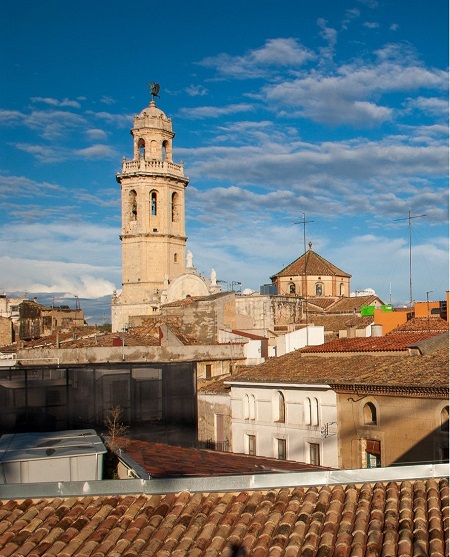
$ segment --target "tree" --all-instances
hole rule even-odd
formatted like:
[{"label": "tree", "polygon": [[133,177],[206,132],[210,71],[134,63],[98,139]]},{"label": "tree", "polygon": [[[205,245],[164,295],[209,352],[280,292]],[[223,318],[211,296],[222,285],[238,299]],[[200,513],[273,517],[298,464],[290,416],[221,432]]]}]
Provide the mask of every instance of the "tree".
[{"label": "tree", "polygon": [[105,440],[106,445],[110,450],[114,452],[119,449],[123,448],[127,445],[126,438],[129,429],[128,426],[124,425],[122,421],[123,415],[123,410],[120,405],[115,405],[117,406],[110,407],[107,413],[104,423],[108,430],[108,436]]}]

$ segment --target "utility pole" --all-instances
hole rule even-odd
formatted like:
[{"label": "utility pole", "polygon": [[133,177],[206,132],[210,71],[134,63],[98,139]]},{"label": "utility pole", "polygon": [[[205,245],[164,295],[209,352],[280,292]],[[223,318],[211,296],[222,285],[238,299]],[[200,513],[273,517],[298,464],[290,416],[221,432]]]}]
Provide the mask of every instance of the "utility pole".
[{"label": "utility pole", "polygon": [[408,213],[408,217],[405,218],[395,219],[397,221],[401,221],[408,220],[409,234],[409,272],[410,294],[410,307],[412,307],[413,303],[412,277],[412,244],[411,223],[412,219],[420,218],[426,216],[426,214],[412,216],[410,210]]},{"label": "utility pole", "polygon": [[429,294],[433,292],[434,291],[428,291],[426,292],[427,306],[427,316],[428,332],[430,332],[430,317],[429,300]]}]

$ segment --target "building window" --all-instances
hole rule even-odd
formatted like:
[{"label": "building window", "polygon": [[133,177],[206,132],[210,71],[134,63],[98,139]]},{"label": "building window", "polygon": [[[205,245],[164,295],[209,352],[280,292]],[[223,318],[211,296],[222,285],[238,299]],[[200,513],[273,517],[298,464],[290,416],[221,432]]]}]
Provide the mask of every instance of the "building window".
[{"label": "building window", "polygon": [[340,296],[344,296],[345,294],[345,287],[344,283],[341,283],[340,286]]},{"label": "building window", "polygon": [[323,283],[316,283],[315,287],[316,295],[317,296],[322,296],[323,294]]},{"label": "building window", "polygon": [[176,253],[174,253],[174,263],[177,263],[178,261],[178,254]]},{"label": "building window", "polygon": [[367,468],[372,468],[381,467],[381,442],[377,440],[372,440],[368,439],[366,442],[366,464]]},{"label": "building window", "polygon": [[377,411],[375,405],[371,402],[369,402],[364,405],[363,412],[364,425],[376,425],[377,423]]},{"label": "building window", "polygon": [[212,364],[206,364],[205,367],[205,376],[207,379],[211,378],[212,374]]},{"label": "building window", "polygon": [[250,410],[249,395],[247,394],[245,394],[243,400],[243,417],[245,420],[249,420]]},{"label": "building window", "polygon": [[278,391],[274,402],[274,421],[276,422],[285,423],[286,419],[285,398],[282,392]]},{"label": "building window", "polygon": [[295,294],[296,292],[296,287],[294,283],[290,283],[289,286],[289,293],[291,294]]},{"label": "building window", "polygon": [[171,200],[171,218],[172,222],[177,222],[178,220],[178,195],[175,191],[172,195]]},{"label": "building window", "polygon": [[167,141],[163,141],[162,146],[162,156],[163,160],[165,160],[167,156],[167,151],[168,143]]},{"label": "building window", "polygon": [[314,397],[314,398],[307,397],[304,402],[304,416],[305,424],[315,426],[319,425],[319,406],[318,399]]},{"label": "building window", "polygon": [[139,156],[139,158],[145,159],[145,143],[144,139],[140,138],[138,142]]},{"label": "building window", "polygon": [[449,430],[449,406],[445,406],[441,411],[441,425],[440,427],[441,431],[448,432]]},{"label": "building window", "polygon": [[247,435],[247,451],[249,455],[256,456],[256,436],[254,435]]},{"label": "building window", "polygon": [[130,220],[134,221],[137,220],[137,195],[135,190],[131,190],[129,194],[130,217]]},{"label": "building window", "polygon": [[251,395],[249,399],[249,417],[251,420],[255,420],[256,416],[256,400],[254,395]]},{"label": "building window", "polygon": [[316,443],[309,443],[309,460],[310,464],[316,465],[319,466],[320,464],[320,445]]},{"label": "building window", "polygon": [[277,458],[280,460],[286,460],[287,458],[287,446],[286,439],[276,439],[277,449]]},{"label": "building window", "polygon": [[150,194],[151,211],[151,215],[154,216],[158,215],[157,214],[157,193],[154,191],[153,190]]}]

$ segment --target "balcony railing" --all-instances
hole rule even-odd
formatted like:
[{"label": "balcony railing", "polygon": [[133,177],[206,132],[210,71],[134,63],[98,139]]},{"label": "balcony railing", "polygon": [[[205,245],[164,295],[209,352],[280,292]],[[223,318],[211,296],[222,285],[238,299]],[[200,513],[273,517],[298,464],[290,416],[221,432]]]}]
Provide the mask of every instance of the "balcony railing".
[{"label": "balcony railing", "polygon": [[184,168],[183,164],[178,164],[164,160],[147,160],[142,158],[142,159],[128,161],[124,159],[122,163],[122,173],[132,173],[141,171],[148,172],[160,172],[180,176],[184,176]]}]

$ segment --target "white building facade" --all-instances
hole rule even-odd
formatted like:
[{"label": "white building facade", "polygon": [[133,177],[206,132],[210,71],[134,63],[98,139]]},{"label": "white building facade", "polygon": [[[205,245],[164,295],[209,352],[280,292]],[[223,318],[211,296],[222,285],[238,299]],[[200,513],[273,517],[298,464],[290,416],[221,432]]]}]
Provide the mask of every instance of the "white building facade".
[{"label": "white building facade", "polygon": [[231,385],[231,408],[232,452],[292,460],[330,467],[338,467],[338,458],[336,393],[327,385],[296,384],[286,383],[242,382],[230,380],[226,382]]}]

